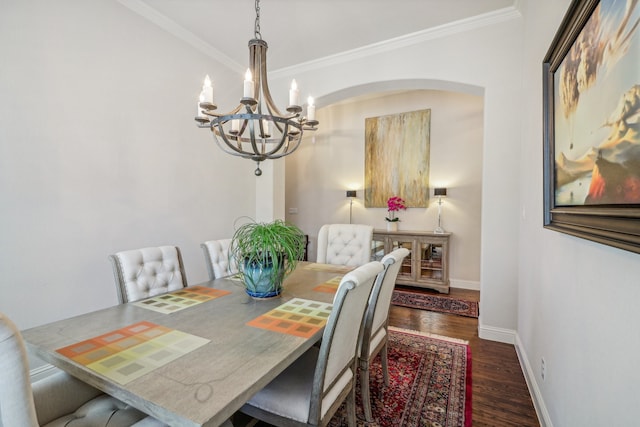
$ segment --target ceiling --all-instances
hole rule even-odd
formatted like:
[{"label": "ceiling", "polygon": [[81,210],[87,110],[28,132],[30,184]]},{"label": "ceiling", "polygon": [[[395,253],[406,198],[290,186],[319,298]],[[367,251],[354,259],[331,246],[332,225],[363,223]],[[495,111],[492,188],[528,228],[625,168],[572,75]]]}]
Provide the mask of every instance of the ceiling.
[{"label": "ceiling", "polygon": [[[513,8],[518,0],[262,0],[260,4],[260,29],[262,37],[269,45],[268,58],[268,68],[272,71],[353,50],[410,34],[452,25],[507,8]],[[254,37],[255,0],[117,0],[122,4],[235,70],[244,70],[248,61],[248,41]]]}]

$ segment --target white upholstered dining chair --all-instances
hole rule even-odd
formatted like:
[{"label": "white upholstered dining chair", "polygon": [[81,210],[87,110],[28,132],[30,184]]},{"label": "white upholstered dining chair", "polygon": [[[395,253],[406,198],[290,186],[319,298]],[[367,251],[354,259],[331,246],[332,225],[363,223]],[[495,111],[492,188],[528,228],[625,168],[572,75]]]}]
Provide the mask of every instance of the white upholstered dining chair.
[{"label": "white upholstered dining chair", "polygon": [[349,427],[355,427],[355,385],[357,350],[364,314],[374,281],[383,268],[380,262],[374,261],[361,266],[346,274],[342,279],[333,301],[333,308],[326,324],[320,347],[313,346],[262,390],[257,393],[241,408],[241,412],[258,419],[277,426],[322,426],[327,424],[335,412],[346,399]]},{"label": "white upholstered dining chair", "polygon": [[118,400],[61,371],[31,384],[25,346],[19,331],[13,322],[0,312],[0,388],[0,427],[56,427],[60,426],[129,427],[141,420],[147,419],[148,426],[164,426],[156,420]]},{"label": "white upholstered dining chair", "polygon": [[359,266],[368,263],[371,259],[371,252],[373,228],[372,226],[361,224],[325,224],[319,229],[318,238],[317,262],[321,263],[350,266]]},{"label": "white upholstered dining chair", "polygon": [[187,287],[187,282],[180,249],[175,246],[160,246],[124,251],[108,256],[112,263],[118,295],[119,303],[125,303],[135,301]]},{"label": "white upholstered dining chair", "polygon": [[388,327],[388,318],[391,301],[396,280],[403,261],[411,252],[405,248],[398,248],[383,257],[381,261],[384,267],[384,271],[380,273],[379,277],[376,281],[372,290],[364,320],[359,352],[359,359],[361,394],[364,415],[367,422],[373,422],[370,397],[369,372],[370,363],[380,353],[384,384],[388,387],[389,381],[387,353]]},{"label": "white upholstered dining chair", "polygon": [[229,257],[229,247],[232,239],[208,240],[200,245],[204,253],[206,265],[210,280],[231,275],[238,273],[238,266],[234,259]]}]

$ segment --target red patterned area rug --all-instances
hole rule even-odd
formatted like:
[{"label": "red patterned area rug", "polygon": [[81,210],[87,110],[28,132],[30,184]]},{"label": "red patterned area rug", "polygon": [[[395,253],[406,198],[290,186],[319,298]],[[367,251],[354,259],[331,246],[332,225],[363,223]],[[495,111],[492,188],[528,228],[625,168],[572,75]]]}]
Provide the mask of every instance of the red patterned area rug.
[{"label": "red patterned area rug", "polygon": [[479,314],[479,309],[478,302],[459,299],[453,297],[430,294],[400,290],[396,289],[393,294],[392,303],[394,305],[452,314],[477,318]]},{"label": "red patterned area rug", "polygon": [[[362,411],[358,381],[357,406],[357,426],[379,427],[470,427],[472,422],[471,409],[471,355],[469,346],[465,341],[395,328],[390,328],[388,355],[390,383],[388,387],[384,387],[383,379],[379,357],[375,359],[370,369],[370,377],[372,408],[374,423],[365,423]],[[344,404],[330,422],[329,427],[347,426]]]}]

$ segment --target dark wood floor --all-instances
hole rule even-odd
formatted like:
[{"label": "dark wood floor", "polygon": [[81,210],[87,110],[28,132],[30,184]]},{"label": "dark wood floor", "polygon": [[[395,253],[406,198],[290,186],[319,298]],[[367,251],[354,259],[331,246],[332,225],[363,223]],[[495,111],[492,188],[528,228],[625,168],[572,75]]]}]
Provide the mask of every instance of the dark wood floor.
[{"label": "dark wood floor", "polygon": [[[391,306],[390,315],[390,324],[397,327],[462,339],[469,341],[472,358],[472,419],[473,427],[507,427],[511,426],[524,427],[536,427],[540,425],[513,345],[484,340],[478,337],[478,319],[396,306]],[[480,292],[453,288],[449,295],[467,300],[478,301]],[[251,422],[244,415],[240,414],[234,420],[234,425],[239,426],[268,427],[268,424]],[[437,292],[423,291],[429,293],[438,294]]]},{"label": "dark wood floor", "polygon": [[[478,320],[474,318],[392,306],[390,312],[390,324],[398,327],[463,339],[469,341],[472,357],[472,395],[473,427],[489,426],[493,427],[510,426],[527,427],[540,425],[513,345],[484,340],[478,337]],[[450,295],[463,299],[475,301],[479,301],[479,291],[452,288]]]}]

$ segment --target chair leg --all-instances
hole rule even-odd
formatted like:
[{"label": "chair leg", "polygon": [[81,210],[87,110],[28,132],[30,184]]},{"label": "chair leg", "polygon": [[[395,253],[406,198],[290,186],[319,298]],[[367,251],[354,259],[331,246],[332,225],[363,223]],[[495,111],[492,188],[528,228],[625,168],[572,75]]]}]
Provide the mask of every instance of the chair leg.
[{"label": "chair leg", "polygon": [[355,380],[354,384],[351,389],[347,398],[347,409],[348,427],[356,427],[356,397]]},{"label": "chair leg", "polygon": [[383,373],[384,384],[385,386],[389,386],[389,379],[388,364],[387,347],[387,343],[386,340],[380,352],[381,361],[381,365]]},{"label": "chair leg", "polygon": [[360,361],[361,396],[363,407],[364,417],[367,422],[373,422],[370,396],[369,371],[369,363],[365,360]]}]

